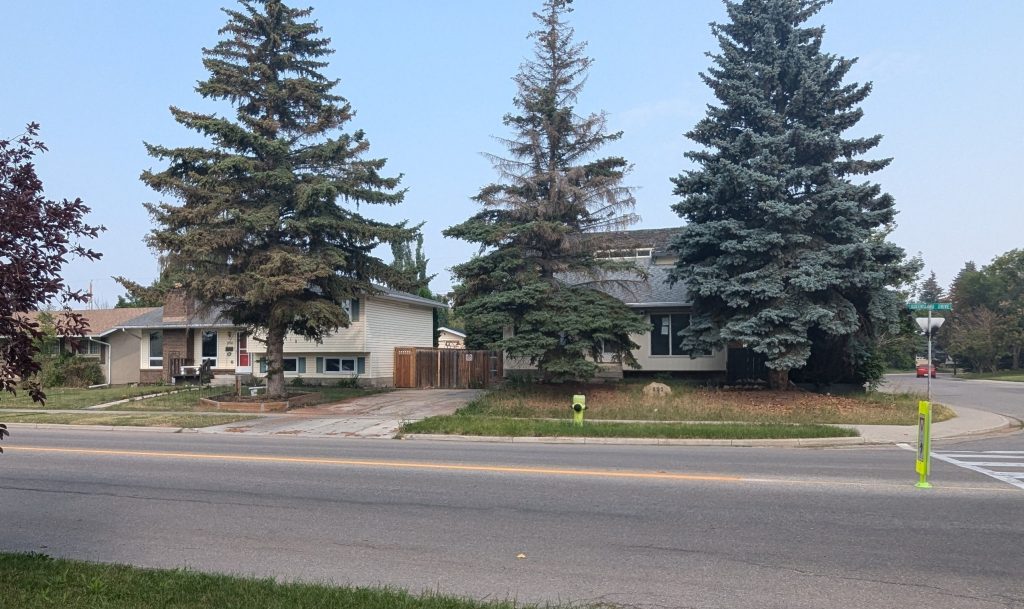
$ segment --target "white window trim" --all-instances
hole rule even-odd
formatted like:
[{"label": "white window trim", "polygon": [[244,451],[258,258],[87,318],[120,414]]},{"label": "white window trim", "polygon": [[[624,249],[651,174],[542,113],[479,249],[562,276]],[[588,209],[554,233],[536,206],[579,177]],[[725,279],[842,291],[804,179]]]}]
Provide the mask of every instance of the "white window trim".
[{"label": "white window trim", "polygon": [[[219,359],[220,343],[219,333],[215,330],[211,331],[207,330],[200,333],[199,348],[200,357],[199,358],[199,363],[203,364],[208,361],[211,362],[213,368],[217,367]],[[206,333],[212,333],[214,338],[215,345],[215,356],[202,356],[203,340]]]},{"label": "white window trim", "polygon": [[[358,366],[357,357],[339,356],[333,357],[323,357],[323,374],[327,375],[348,376],[353,376],[358,374]],[[339,369],[338,371],[330,371],[327,369],[329,360],[337,360]],[[352,362],[352,370],[343,370],[343,361],[347,361],[345,360]]]},{"label": "white window trim", "polygon": [[[145,335],[146,351],[146,364],[145,369],[154,370],[163,370],[163,353],[158,357],[153,357],[151,353],[151,347],[152,343],[151,338],[151,334],[159,332],[161,335],[161,348],[163,344],[162,330],[147,331]],[[152,364],[154,359],[159,359],[160,363],[156,365]]]},{"label": "white window trim", "polygon": [[298,356],[294,357],[282,357],[282,367],[284,367],[284,362],[290,361],[294,361],[294,370],[285,370],[283,371],[285,375],[299,375],[298,368]]}]

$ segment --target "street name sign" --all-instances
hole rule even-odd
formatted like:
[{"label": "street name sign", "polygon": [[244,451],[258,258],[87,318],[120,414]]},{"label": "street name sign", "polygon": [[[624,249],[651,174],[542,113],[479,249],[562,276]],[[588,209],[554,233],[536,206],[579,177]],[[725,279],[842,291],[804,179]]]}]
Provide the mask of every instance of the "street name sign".
[{"label": "street name sign", "polygon": [[936,311],[947,310],[952,311],[952,303],[908,303],[907,308],[911,310],[927,310]]}]

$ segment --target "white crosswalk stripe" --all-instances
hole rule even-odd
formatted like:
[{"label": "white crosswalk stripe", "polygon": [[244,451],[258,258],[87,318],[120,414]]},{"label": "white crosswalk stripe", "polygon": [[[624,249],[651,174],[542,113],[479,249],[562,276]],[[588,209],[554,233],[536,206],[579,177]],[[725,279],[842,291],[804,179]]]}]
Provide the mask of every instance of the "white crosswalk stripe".
[{"label": "white crosswalk stripe", "polygon": [[1019,488],[1024,489],[1024,451],[931,451],[932,458],[983,474]]}]

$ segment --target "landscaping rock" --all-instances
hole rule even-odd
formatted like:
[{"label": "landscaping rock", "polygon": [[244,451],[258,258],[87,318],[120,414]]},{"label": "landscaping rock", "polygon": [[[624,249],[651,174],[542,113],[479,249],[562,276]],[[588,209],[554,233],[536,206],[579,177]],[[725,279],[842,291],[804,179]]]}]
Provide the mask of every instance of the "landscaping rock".
[{"label": "landscaping rock", "polygon": [[652,397],[658,397],[667,396],[672,394],[672,389],[666,384],[656,382],[652,382],[644,387],[643,392],[644,396],[649,398]]}]

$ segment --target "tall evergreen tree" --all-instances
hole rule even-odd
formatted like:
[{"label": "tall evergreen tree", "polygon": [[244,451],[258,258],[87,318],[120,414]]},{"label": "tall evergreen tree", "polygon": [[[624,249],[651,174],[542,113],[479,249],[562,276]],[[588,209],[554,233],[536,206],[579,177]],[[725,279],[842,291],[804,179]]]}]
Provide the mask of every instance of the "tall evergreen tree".
[{"label": "tall evergreen tree", "polygon": [[533,14],[541,26],[529,36],[535,41],[535,59],[524,63],[514,78],[518,91],[513,101],[516,110],[503,118],[514,136],[504,141],[509,155],[490,157],[502,181],[483,187],[475,199],[484,208],[468,220],[445,231],[445,235],[480,244],[482,253],[452,270],[461,283],[455,290],[455,304],[474,340],[489,336],[492,346],[537,365],[548,380],[592,377],[598,366],[591,360],[600,359],[602,344],[629,365],[637,365],[629,350],[636,347],[628,335],[648,329],[647,323],[620,302],[595,289],[603,277],[602,271],[625,266],[596,256],[597,251],[612,247],[599,232],[624,227],[633,222],[634,197],[622,181],[630,165],[621,157],[592,158],[604,144],[619,139],[622,133],[607,133],[605,113],[577,115],[574,108],[592,60],[584,54],[585,44],[573,41],[573,30],[564,19],[571,11],[571,0],[546,0],[541,11]]},{"label": "tall evergreen tree", "polygon": [[941,286],[938,282],[933,270],[928,277],[921,284],[918,294],[919,302],[930,303],[936,303],[944,300],[946,296]]},{"label": "tall evergreen tree", "polygon": [[686,155],[697,167],[674,178],[675,194],[683,198],[673,209],[688,222],[673,245],[679,256],[673,278],[688,285],[696,312],[684,334],[684,346],[696,351],[738,342],[767,357],[771,387],[786,388],[790,370],[806,366],[814,345],[841,355],[855,365],[871,357],[873,334],[898,321],[898,297],[889,289],[914,279],[917,265],[905,261],[904,251],[885,239],[894,219],[893,199],[876,184],[852,180],[883,169],[890,161],[859,158],[877,145],[882,136],[847,138],[842,135],[862,118],[860,107],[872,86],[842,83],[855,61],[821,51],[824,27],[804,25],[828,0],[726,0],[729,23],[711,25],[722,50],[710,56],[714,65],[701,75],[719,101],[687,136],[704,147]]},{"label": "tall evergreen tree", "polygon": [[[404,241],[391,243],[391,247],[393,259],[391,265],[402,278],[402,283],[391,286],[416,294],[426,291],[428,298],[434,298],[434,294],[429,291],[429,283],[437,274],[428,275],[427,268],[429,260],[423,252],[423,236],[421,230],[422,224],[414,228],[415,236]],[[412,247],[415,241],[415,249]]]},{"label": "tall evergreen tree", "polygon": [[144,171],[142,180],[158,192],[181,201],[145,205],[159,226],[149,236],[150,245],[176,259],[184,286],[204,306],[220,308],[234,323],[265,331],[269,395],[284,394],[283,341],[289,332],[316,340],[350,322],[343,303],[374,291],[373,281],[388,283],[396,277],[392,268],[371,253],[377,245],[410,238],[406,227],[371,220],[357,212],[359,204],[395,205],[403,200],[398,178],[381,176],[384,159],[364,159],[369,144],[362,131],[346,132],[341,129],[354,115],[349,102],[332,92],[338,83],[321,72],[328,64],[322,59],[333,52],[316,22],[309,19],[312,9],[293,9],[278,0],[241,0],[239,10],[224,9],[229,21],[219,32],[224,38],[202,54],[209,77],[195,89],[202,97],[231,102],[236,119],[170,108],[177,122],[212,139],[212,145],[174,148],[146,144],[151,156],[170,163],[163,172]]}]

